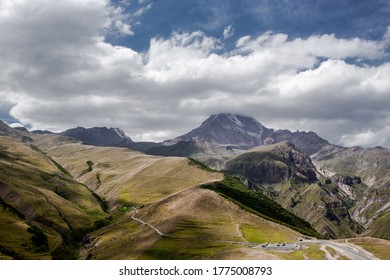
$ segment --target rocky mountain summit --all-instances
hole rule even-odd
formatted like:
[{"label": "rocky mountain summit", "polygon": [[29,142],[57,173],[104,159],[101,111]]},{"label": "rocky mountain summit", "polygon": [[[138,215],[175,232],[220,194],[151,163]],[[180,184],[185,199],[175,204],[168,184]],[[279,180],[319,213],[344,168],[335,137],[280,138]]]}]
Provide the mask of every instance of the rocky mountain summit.
[{"label": "rocky mountain summit", "polygon": [[254,147],[272,144],[287,141],[291,143],[309,156],[314,153],[330,143],[323,139],[313,132],[292,132],[288,130],[276,130],[266,127],[253,118],[245,116],[227,113],[213,114],[198,127],[183,135],[163,142],[149,149],[147,148],[141,151],[153,155],[176,156],[186,156],[193,157],[209,165],[214,168],[222,169],[227,160]]},{"label": "rocky mountain summit", "polygon": [[244,116],[225,113],[221,114],[212,115],[198,127],[188,133],[177,138],[178,139],[188,141],[195,139],[208,142],[213,142],[223,146],[253,147],[266,144],[269,139],[267,138],[272,135],[272,130],[265,127],[259,122],[252,118]]},{"label": "rocky mountain summit", "polygon": [[102,146],[116,146],[125,147],[133,143],[132,139],[125,134],[123,130],[116,128],[97,127],[89,128],[78,127],[76,128],[67,130],[59,134],[64,136],[71,137],[77,140],[81,141],[85,144],[89,145]]},{"label": "rocky mountain summit", "polygon": [[233,148],[248,149],[258,146],[276,143],[284,141],[289,141],[299,149],[308,154],[312,154],[330,143],[323,139],[313,132],[292,132],[288,130],[275,130],[264,126],[254,118],[245,116],[227,113],[212,115],[198,127],[188,133],[167,142],[189,141],[195,139],[207,142],[212,142],[222,146]]}]

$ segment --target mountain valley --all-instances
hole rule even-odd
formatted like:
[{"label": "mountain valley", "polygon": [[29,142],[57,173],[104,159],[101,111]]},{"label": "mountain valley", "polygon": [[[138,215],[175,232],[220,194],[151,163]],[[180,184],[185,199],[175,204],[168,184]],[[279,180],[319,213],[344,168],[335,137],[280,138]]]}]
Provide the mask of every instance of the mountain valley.
[{"label": "mountain valley", "polygon": [[357,244],[362,251],[362,258],[390,258],[384,251],[390,247],[390,231],[389,176],[390,152],[384,148],[341,147],[331,144],[313,132],[294,132],[267,128],[252,118],[230,114],[211,115],[201,126],[182,136],[159,143],[136,143],[119,128],[70,129],[62,133],[32,132],[11,128],[0,121],[0,237],[0,259],[233,259],[330,259],[330,247],[338,252],[333,258],[355,258],[342,250],[350,248],[345,242]]}]

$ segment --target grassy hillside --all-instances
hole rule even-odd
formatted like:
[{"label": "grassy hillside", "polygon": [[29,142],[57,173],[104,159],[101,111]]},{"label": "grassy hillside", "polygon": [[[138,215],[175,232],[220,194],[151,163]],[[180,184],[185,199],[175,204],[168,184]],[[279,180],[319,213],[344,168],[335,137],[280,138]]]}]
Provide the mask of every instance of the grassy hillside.
[{"label": "grassy hillside", "polygon": [[87,186],[107,201],[111,210],[118,210],[125,211],[131,207],[144,205],[156,202],[184,189],[198,185],[205,182],[219,180],[223,177],[220,173],[205,172],[194,166],[188,164],[188,159],[184,158],[170,157],[159,157],[147,155],[124,148],[98,147],[82,145],[78,143],[59,145],[58,146],[42,145],[38,140],[38,145],[57,162],[61,164],[73,177]]},{"label": "grassy hillside", "polygon": [[[302,234],[282,225],[261,217],[253,211],[249,211],[237,203],[211,190],[194,187],[185,190],[160,201],[128,212],[108,226],[89,234],[88,241],[82,253],[83,258],[88,259],[201,259],[309,259],[327,259],[329,254],[334,254],[331,258],[345,259],[345,256],[331,247],[322,246],[313,242],[304,242],[303,246],[298,245],[297,249],[291,249],[283,250],[282,246],[271,249],[264,249],[261,244],[270,243],[301,244]],[[378,239],[375,243],[360,241],[359,246],[365,246],[368,251],[381,253],[380,257],[386,258],[385,252],[389,249],[389,244],[385,244],[381,248],[377,247],[379,241],[384,242]],[[159,235],[151,226],[160,231],[164,236]]]},{"label": "grassy hillside", "polygon": [[366,237],[357,237],[359,238],[354,238],[347,240],[350,243],[356,244],[356,245],[360,246],[366,250],[371,252],[378,258],[382,260],[390,260],[390,240],[386,240],[378,238]]},{"label": "grassy hillside", "polygon": [[251,190],[231,176],[225,175],[225,180],[211,184],[204,185],[201,187],[213,190],[221,194],[244,209],[260,216],[285,225],[290,227],[304,234],[317,237],[322,237],[311,226],[308,222],[289,212],[269,198],[262,194]]},{"label": "grassy hillside", "polygon": [[2,255],[20,259],[32,259],[64,257],[70,257],[72,247],[77,247],[77,243],[84,234],[96,228],[99,224],[103,223],[107,215],[102,209],[98,199],[83,185],[75,181],[69,176],[63,173],[53,161],[38,150],[26,144],[4,137],[0,137],[0,226],[0,251]]},{"label": "grassy hillside", "polygon": [[[171,157],[166,158],[146,155],[123,148],[95,147],[82,145],[63,137],[39,135],[34,137],[35,143],[28,144],[0,136],[0,259],[47,259],[56,258],[109,259],[305,259],[322,259],[326,257],[318,244],[308,243],[301,247],[295,244],[306,235],[319,236],[307,222],[290,213],[266,197],[249,189],[233,178],[211,170],[191,159]],[[266,243],[286,243],[288,248],[265,249],[260,245]]]},{"label": "grassy hillside", "polygon": [[370,225],[366,230],[364,233],[364,235],[380,238],[382,238],[390,240],[390,233],[389,229],[390,221],[390,210],[389,210],[382,212]]},{"label": "grassy hillside", "polygon": [[[212,191],[196,187],[185,190],[158,202],[149,205],[143,208],[126,213],[123,217],[109,226],[90,234],[90,242],[83,254],[85,258],[100,259],[272,259],[277,258],[272,252],[256,249],[247,242],[294,242],[302,236],[297,232],[248,212],[223,197]],[[154,226],[168,236],[161,236],[148,226],[142,224],[132,219],[132,215]]]},{"label": "grassy hillside", "polygon": [[[193,188],[200,184],[211,183],[223,179],[222,174],[210,170],[191,159],[170,157],[166,158],[145,155],[128,149],[86,146],[75,143],[62,143],[55,145],[46,140],[50,145],[38,140],[38,145],[73,176],[96,192],[107,201],[115,217],[111,224],[89,235],[90,244],[83,254],[84,258],[110,259],[125,258],[159,259],[172,258],[198,259],[217,258],[228,258],[235,256],[242,258],[276,258],[268,253],[252,249],[246,245],[242,245],[238,242],[293,242],[302,234],[249,213],[211,191]],[[145,219],[173,238],[160,237],[155,231],[131,218],[135,211],[140,211],[135,216]],[[167,204],[172,205],[168,212],[165,208]],[[249,215],[248,221],[241,218]],[[226,209],[220,205],[231,205]],[[230,208],[235,208],[232,214]],[[188,240],[197,240],[189,243]],[[216,201],[221,202],[215,206]]]}]

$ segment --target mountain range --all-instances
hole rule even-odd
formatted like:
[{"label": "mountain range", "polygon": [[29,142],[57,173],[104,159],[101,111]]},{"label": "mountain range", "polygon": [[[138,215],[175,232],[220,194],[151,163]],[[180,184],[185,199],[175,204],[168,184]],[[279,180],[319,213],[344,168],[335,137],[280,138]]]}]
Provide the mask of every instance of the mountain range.
[{"label": "mountain range", "polygon": [[[239,236],[222,237],[220,232],[206,221],[214,223],[225,218],[205,215],[199,207],[193,204],[191,196],[203,198],[197,202],[207,208],[212,206],[207,202],[212,192],[219,194],[220,198],[241,207],[245,213],[257,213],[259,219],[267,219],[307,235],[326,238],[359,238],[369,243],[365,237],[378,238],[381,243],[390,238],[389,170],[390,162],[390,150],[383,148],[341,147],[330,143],[313,132],[268,129],[252,117],[224,113],[210,116],[200,126],[181,136],[158,143],[146,142],[136,143],[120,129],[103,127],[85,128],[79,127],[58,133],[11,128],[0,121],[0,195],[2,211],[0,222],[13,221],[24,224],[28,234],[22,231],[23,239],[32,232],[35,241],[40,235],[46,241],[25,243],[24,247],[12,246],[16,240],[0,244],[0,255],[16,258],[72,258],[76,252],[83,258],[160,258],[171,258],[174,252],[185,258],[193,258],[172,240],[163,242],[147,230],[148,241],[137,254],[121,255],[123,243],[107,237],[115,233],[121,235],[120,230],[126,223],[141,235],[137,237],[126,236],[136,245],[145,237],[143,231],[135,225],[135,216],[141,216],[169,232],[168,236],[210,236],[209,239],[252,240],[252,231],[262,232],[263,221],[258,220],[256,225],[249,216],[237,224]],[[48,206],[58,210],[52,220],[42,219],[37,213],[44,210],[43,201],[47,201]],[[86,225],[72,225],[72,215],[85,216]],[[212,255],[217,258],[229,254],[217,246]],[[0,230],[0,235],[17,234],[20,229]],[[182,201],[186,201],[186,208],[173,210],[172,205],[181,205]],[[231,217],[237,215],[232,205],[226,209]],[[42,196],[42,202],[36,194],[36,202],[29,197],[38,191]],[[198,258],[203,258],[202,249],[197,247]],[[67,225],[69,232],[61,228],[61,223]],[[294,238],[301,239],[299,233],[293,233]],[[167,217],[157,210],[172,214]],[[31,190],[21,186],[31,184]],[[203,215],[196,217],[195,209]],[[199,219],[203,220],[202,225],[196,225]],[[113,252],[110,246],[114,246],[118,252]],[[84,200],[91,204],[91,211]],[[198,185],[204,185],[203,190],[199,189]],[[191,216],[182,215],[188,212]]]},{"label": "mountain range", "polygon": [[[279,130],[269,129],[253,118],[244,116],[226,113],[212,115],[199,126],[188,133],[178,137],[158,143],[146,142],[135,142],[119,128],[112,128],[100,127],[86,128],[80,127],[69,129],[57,134],[70,137],[82,142],[87,145],[129,147],[146,153],[159,155],[174,156],[180,151],[182,156],[190,156],[201,151],[205,152],[205,148],[199,143],[206,143],[213,144],[228,150],[246,150],[261,145],[265,145],[284,141],[288,141],[292,143],[299,149],[310,155],[316,152],[330,143],[313,132],[292,132],[288,130]],[[41,134],[51,134],[51,131],[40,131],[36,130],[32,133]]]},{"label": "mountain range", "polygon": [[199,126],[188,133],[178,137],[158,143],[146,142],[133,142],[129,136],[125,135],[123,131],[118,128],[107,128],[103,127],[85,128],[79,127],[59,133],[61,135],[71,137],[88,145],[126,147],[143,152],[150,155],[192,157],[201,161],[214,168],[223,169],[223,166],[227,159],[233,155],[237,155],[248,149],[261,145],[265,145],[284,141],[288,141],[295,145],[298,149],[309,155],[313,154],[330,143],[313,132],[292,132],[288,130],[275,130],[266,127],[256,120],[250,117],[225,113],[220,114],[212,115]]},{"label": "mountain range", "polygon": [[208,149],[202,148],[202,143],[206,143],[213,144],[231,151],[236,150],[246,150],[257,146],[264,145],[286,141],[293,143],[296,147],[308,154],[311,155],[330,143],[323,139],[313,132],[292,132],[288,130],[275,130],[266,127],[256,120],[250,117],[225,113],[220,114],[212,115],[199,126],[188,133],[171,140],[164,141],[162,146],[157,147],[144,151],[147,153],[162,155],[169,155],[174,154],[177,149],[176,145],[184,146],[189,145],[196,146],[198,149],[194,151],[188,149],[187,156],[192,156],[202,150],[204,154]]}]

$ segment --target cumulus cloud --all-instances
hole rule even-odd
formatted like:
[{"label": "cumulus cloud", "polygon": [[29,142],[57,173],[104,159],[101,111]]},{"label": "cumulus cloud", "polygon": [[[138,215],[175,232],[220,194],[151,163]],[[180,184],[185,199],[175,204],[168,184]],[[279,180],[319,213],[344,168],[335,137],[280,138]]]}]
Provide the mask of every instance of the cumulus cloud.
[{"label": "cumulus cloud", "polygon": [[227,39],[233,36],[234,35],[234,31],[235,31],[232,25],[228,25],[230,26],[225,27],[223,33],[223,38],[226,39]]},{"label": "cumulus cloud", "polygon": [[[0,56],[0,96],[3,103],[10,107],[10,114],[21,123],[35,129],[46,129],[58,131],[77,126],[118,126],[125,130],[129,136],[139,141],[153,140],[157,141],[175,137],[197,126],[212,113],[225,112],[239,113],[255,117],[269,127],[316,131],[323,137],[335,143],[346,145],[381,145],[390,147],[389,133],[390,119],[388,111],[390,104],[390,65],[387,52],[388,44],[387,35],[380,41],[371,41],[358,38],[339,38],[334,34],[315,35],[304,38],[290,38],[285,34],[267,32],[256,37],[245,36],[237,40],[235,49],[225,52],[221,41],[200,31],[188,32],[174,32],[168,37],[156,37],[151,40],[149,49],[142,53],[123,46],[112,46],[105,37],[108,31],[131,34],[131,26],[126,27],[126,16],[124,10],[114,6],[108,1],[100,0],[64,1],[35,0],[33,5],[31,1],[4,1],[0,2],[0,52],[5,55]],[[368,66],[371,60],[381,61],[378,65]],[[359,59],[359,65],[349,62]]]},{"label": "cumulus cloud", "polygon": [[[113,31],[120,35],[127,35],[131,36],[135,34],[134,33],[131,29],[130,18],[130,14],[125,12],[125,9],[121,6],[115,6],[110,4],[110,2],[106,2],[106,13],[108,16],[106,17],[105,28],[108,32],[113,32]],[[130,5],[127,3],[122,3],[123,6]]]}]

